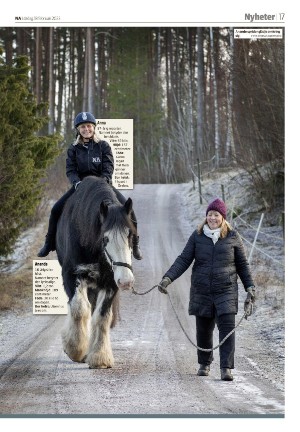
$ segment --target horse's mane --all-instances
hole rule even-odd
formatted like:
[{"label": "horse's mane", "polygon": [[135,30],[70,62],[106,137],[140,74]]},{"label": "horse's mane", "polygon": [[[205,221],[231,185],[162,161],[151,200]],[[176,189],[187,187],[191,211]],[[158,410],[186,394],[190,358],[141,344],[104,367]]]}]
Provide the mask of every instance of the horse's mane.
[{"label": "horse's mane", "polygon": [[[104,179],[91,176],[84,178],[79,185],[77,190],[70,198],[72,209],[72,223],[75,225],[80,237],[81,244],[91,247],[92,244],[94,249],[99,249],[101,242],[101,232],[109,230],[118,230],[122,233],[126,227],[131,229],[134,233],[135,229],[130,218],[127,214],[124,206],[120,204],[111,186]],[[102,220],[100,212],[101,202],[107,207],[107,214],[102,227]]]}]

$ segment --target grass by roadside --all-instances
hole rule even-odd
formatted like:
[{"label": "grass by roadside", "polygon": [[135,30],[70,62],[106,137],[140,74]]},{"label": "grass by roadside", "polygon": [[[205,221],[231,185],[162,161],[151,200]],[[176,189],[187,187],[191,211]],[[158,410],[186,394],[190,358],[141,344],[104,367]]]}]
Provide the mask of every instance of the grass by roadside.
[{"label": "grass by roadside", "polygon": [[32,272],[28,270],[22,271],[12,274],[1,274],[0,283],[0,311],[9,310],[22,309],[25,301],[32,297]]},{"label": "grass by roadside", "polygon": [[[32,299],[32,266],[33,260],[38,259],[37,252],[43,244],[47,225],[48,216],[45,217],[45,222],[38,225],[34,228],[30,234],[30,240],[27,239],[26,248],[26,258],[16,258],[21,260],[19,268],[11,272],[0,271],[0,311],[8,311],[6,310],[21,311]],[[56,259],[56,254],[52,253],[46,258],[52,259]]]},{"label": "grass by roadside", "polygon": [[[4,267],[11,262],[11,265],[17,264],[16,269],[12,271],[2,271],[2,267],[0,267],[0,311],[11,310],[21,310],[32,298],[32,261],[38,259],[37,253],[44,243],[51,207],[55,201],[59,199],[66,191],[70,187],[67,179],[65,175],[65,155],[62,155],[56,164],[49,168],[47,178],[48,182],[45,189],[45,199],[42,200],[36,210],[36,214],[32,221],[34,226],[28,230],[28,238],[19,245],[17,241],[16,248],[20,250],[15,252],[13,260],[8,259],[8,263],[4,263]],[[51,253],[46,259],[57,259],[56,253]]]}]

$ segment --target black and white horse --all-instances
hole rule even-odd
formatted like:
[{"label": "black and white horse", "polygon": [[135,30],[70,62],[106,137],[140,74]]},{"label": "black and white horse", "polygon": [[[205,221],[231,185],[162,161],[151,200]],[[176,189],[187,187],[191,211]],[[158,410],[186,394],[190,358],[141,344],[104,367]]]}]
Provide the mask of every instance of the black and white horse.
[{"label": "black and white horse", "polygon": [[110,329],[114,324],[116,319],[119,289],[129,289],[133,287],[134,279],[131,264],[132,260],[131,241],[135,229],[131,221],[132,201],[129,197],[124,205],[119,203],[111,186],[107,184],[105,180],[91,176],[86,178],[81,182],[76,191],[67,201],[57,227],[56,244],[57,255],[61,266],[64,288],[69,298],[69,310],[66,327],[62,333],[63,348],[66,353],[74,362],[87,362],[90,368],[108,368],[114,366],[114,360],[110,340]]}]

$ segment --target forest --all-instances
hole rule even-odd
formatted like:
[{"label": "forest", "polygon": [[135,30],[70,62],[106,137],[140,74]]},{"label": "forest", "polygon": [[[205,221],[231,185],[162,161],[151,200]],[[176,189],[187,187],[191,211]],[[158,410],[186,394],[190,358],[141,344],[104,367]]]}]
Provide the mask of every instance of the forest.
[{"label": "forest", "polygon": [[[267,206],[273,206],[279,187],[282,193],[284,163],[284,34],[282,39],[234,39],[234,28],[209,27],[39,27],[0,28],[0,54],[1,116],[5,124],[24,132],[21,115],[16,125],[9,101],[12,83],[8,79],[9,74],[16,75],[17,67],[28,68],[22,75],[27,93],[25,100],[36,104],[36,122],[35,137],[52,139],[43,168],[58,163],[59,156],[74,139],[73,119],[79,111],[90,111],[98,118],[129,118],[134,120],[134,183],[168,183],[189,181],[200,166],[202,173],[235,166],[248,170],[258,191],[262,195]],[[4,154],[0,163],[0,201],[8,199],[2,189],[10,177],[5,175]],[[13,144],[5,134],[0,140],[0,149]],[[0,216],[0,228],[3,228],[3,216]],[[45,173],[40,171],[39,184]]]}]

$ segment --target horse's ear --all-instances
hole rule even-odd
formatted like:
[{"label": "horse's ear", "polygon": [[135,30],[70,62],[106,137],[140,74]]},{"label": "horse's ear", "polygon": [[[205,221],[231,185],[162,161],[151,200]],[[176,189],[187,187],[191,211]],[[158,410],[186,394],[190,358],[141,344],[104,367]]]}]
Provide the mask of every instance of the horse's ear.
[{"label": "horse's ear", "polygon": [[105,202],[101,202],[100,207],[100,215],[105,219],[107,215],[108,211],[108,206]]},{"label": "horse's ear", "polygon": [[128,198],[124,205],[125,208],[128,215],[131,212],[133,204],[132,203],[132,199],[130,198]]}]

